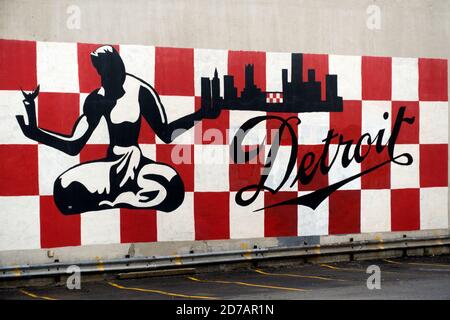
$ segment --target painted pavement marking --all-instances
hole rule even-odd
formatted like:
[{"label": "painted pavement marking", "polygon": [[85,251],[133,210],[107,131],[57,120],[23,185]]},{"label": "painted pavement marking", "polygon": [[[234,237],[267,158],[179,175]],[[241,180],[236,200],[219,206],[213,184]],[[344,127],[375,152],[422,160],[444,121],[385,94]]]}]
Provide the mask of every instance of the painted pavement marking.
[{"label": "painted pavement marking", "polygon": [[20,289],[19,291],[24,294],[28,296],[36,299],[49,300],[58,300],[58,299],[46,296],[43,296],[32,293],[23,289]]},{"label": "painted pavement marking", "polygon": [[127,287],[111,282],[106,282],[110,285],[116,288],[124,290],[136,291],[141,292],[150,293],[154,293],[168,296],[184,298],[195,299],[203,299],[214,300],[218,299],[218,298],[210,296],[206,296],[188,295],[176,293],[168,292],[160,290],[131,287]]},{"label": "painted pavement marking", "polygon": [[425,263],[419,263],[409,262],[406,264],[413,265],[426,266],[437,267],[450,268],[450,265],[445,264],[441,264]]},{"label": "painted pavement marking", "polygon": [[288,273],[271,273],[264,271],[260,269],[251,269],[254,271],[260,274],[270,276],[292,277],[315,279],[327,281],[346,281],[348,280],[338,279],[327,277],[318,276],[308,275],[294,274]]},{"label": "painted pavement marking", "polygon": [[387,263],[400,265],[403,263],[395,261],[388,259],[383,259],[383,261],[387,262]]},{"label": "painted pavement marking", "polygon": [[[326,264],[320,264],[320,266],[326,268],[338,271],[353,271],[366,273],[366,271],[365,269],[347,268],[343,268]],[[398,274],[401,272],[388,271],[384,270],[381,272],[386,273],[394,274]]]},{"label": "painted pavement marking", "polygon": [[229,284],[239,285],[242,286],[255,287],[271,289],[290,291],[296,291],[300,292],[311,291],[306,289],[287,287],[276,286],[257,284],[238,281],[213,280],[205,280],[193,277],[186,277],[189,279],[193,281],[207,283]]},{"label": "painted pavement marking", "polygon": [[426,266],[437,267],[450,268],[450,264],[440,264],[432,263],[414,262],[400,262],[392,260],[384,259],[382,260],[392,264],[397,264],[402,265],[406,264],[411,265]]}]

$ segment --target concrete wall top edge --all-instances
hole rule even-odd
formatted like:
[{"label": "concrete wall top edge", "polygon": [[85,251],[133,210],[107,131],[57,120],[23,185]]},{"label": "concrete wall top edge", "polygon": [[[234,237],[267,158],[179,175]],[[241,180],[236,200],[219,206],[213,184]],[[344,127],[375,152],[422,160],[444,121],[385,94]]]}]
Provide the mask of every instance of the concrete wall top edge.
[{"label": "concrete wall top edge", "polygon": [[[104,0],[92,2],[83,0],[73,1],[41,1],[18,0],[0,2],[0,38],[72,42],[136,44],[177,47],[267,51],[344,54],[406,57],[412,56],[449,58],[450,54],[448,43],[450,20],[450,10],[446,0],[436,1],[359,1],[349,0],[336,2],[331,0],[309,1],[212,1],[199,0],[186,2],[182,1],[110,1]],[[372,4],[380,9],[381,29],[369,29],[366,24],[372,12],[368,9]],[[74,15],[79,17],[79,28],[70,28]]]}]

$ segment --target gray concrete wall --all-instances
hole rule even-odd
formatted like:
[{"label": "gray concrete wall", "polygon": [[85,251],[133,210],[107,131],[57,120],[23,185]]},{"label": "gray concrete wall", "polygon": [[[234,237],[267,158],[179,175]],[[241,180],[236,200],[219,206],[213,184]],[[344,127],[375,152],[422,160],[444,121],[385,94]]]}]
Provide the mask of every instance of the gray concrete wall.
[{"label": "gray concrete wall", "polygon": [[[136,44],[163,46],[295,52],[393,56],[402,57],[433,57],[450,59],[450,2],[446,0],[298,0],[227,0],[194,0],[190,1],[172,0],[38,0],[0,0],[0,38],[9,39],[72,42]],[[43,250],[37,251],[20,253],[2,253],[1,259],[3,263],[20,263],[39,262],[51,261],[57,257]],[[381,29],[371,30],[365,25],[369,15],[365,12],[369,5],[377,5],[381,10]],[[67,28],[68,9],[72,4],[80,7],[80,29]],[[70,261],[79,250],[79,256],[87,259],[95,257],[95,249],[80,248],[74,251],[68,248],[59,250]],[[257,241],[249,241],[207,246],[203,250],[252,247]],[[109,258],[122,255],[130,250],[129,245],[119,245],[111,249]],[[169,254],[178,254],[194,247],[184,244],[176,248],[171,244]],[[277,245],[275,239],[260,240],[262,245],[270,246]],[[167,248],[166,244],[152,244],[149,248]],[[436,232],[419,231],[414,234],[431,235]],[[320,241],[335,241],[334,236]],[[437,233],[448,233],[448,229]]]},{"label": "gray concrete wall", "polygon": [[[0,21],[0,37],[10,39],[80,42],[135,44],[184,47],[320,53],[436,57],[448,58],[450,53],[448,42],[450,35],[450,6],[448,0],[305,0],[221,0],[149,0],[1,0]],[[371,30],[366,27],[367,7],[374,4],[381,8],[381,30]],[[70,5],[77,5],[81,10],[81,29],[70,30],[65,26],[69,15],[65,12]]]}]

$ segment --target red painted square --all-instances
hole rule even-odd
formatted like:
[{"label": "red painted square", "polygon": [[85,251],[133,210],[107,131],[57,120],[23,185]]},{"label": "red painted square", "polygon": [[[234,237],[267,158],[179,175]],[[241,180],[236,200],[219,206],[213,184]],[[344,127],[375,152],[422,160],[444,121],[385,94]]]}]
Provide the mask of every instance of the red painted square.
[{"label": "red painted square", "polygon": [[34,195],[39,195],[38,178],[38,150],[37,145],[0,145],[0,196],[11,196]]},{"label": "red painted square", "polygon": [[[245,159],[248,162],[242,163],[234,163],[234,159],[230,159],[229,176],[229,181],[230,191],[238,191],[243,188],[252,185],[258,184],[260,181],[265,159],[264,156],[264,148],[260,148],[258,155],[251,159]],[[243,146],[245,151],[249,151],[256,150],[257,146],[252,146]],[[240,160],[244,161],[244,159]]]},{"label": "red painted square", "polygon": [[74,126],[80,114],[79,94],[75,93],[46,93],[44,92],[39,94],[38,99],[38,123],[40,127],[54,132],[68,135],[72,134]]},{"label": "red painted square", "polygon": [[168,165],[176,170],[180,176],[184,184],[185,191],[194,191],[194,145],[182,145],[156,144],[156,161],[164,164]]},{"label": "red painted square", "polygon": [[130,209],[120,208],[120,222],[121,242],[124,243],[147,242],[152,242],[157,241],[157,225],[156,210],[142,209],[143,210],[135,209]]},{"label": "red painted square", "polygon": [[446,59],[438,59],[420,58],[419,61],[419,100],[424,101],[448,101],[448,76],[447,78],[448,63]]},{"label": "red painted square", "polygon": [[[280,136],[279,130],[282,123],[280,120],[274,119],[268,119],[266,122],[267,135],[267,139],[269,144],[273,144],[275,138],[278,133],[278,138],[281,145],[291,146],[293,143],[296,144],[298,139],[298,125],[297,120],[293,119],[289,120],[288,122],[294,131],[294,135],[292,135],[287,126],[284,127],[282,135]],[[276,116],[286,120],[294,115],[287,113],[283,113],[267,112],[267,116]]]},{"label": "red painted square", "polygon": [[315,77],[316,81],[321,82],[321,99],[326,101],[326,76],[328,73],[328,55],[322,54],[303,54],[303,78],[306,82],[308,78],[308,69],[315,69]]},{"label": "red painted square", "polygon": [[[228,74],[234,76],[234,83],[237,89],[239,97],[245,85],[245,66],[249,64],[254,64],[254,84],[259,88],[264,91],[266,86],[266,56],[265,52],[249,51],[228,51]],[[280,77],[281,75],[281,69],[280,71]]]},{"label": "red painted square", "polygon": [[[390,189],[390,163],[388,163],[383,166],[361,177],[361,189]],[[375,145],[369,146],[364,144],[361,148],[361,156],[365,157],[361,164],[361,172],[368,170],[390,159],[387,146],[381,153],[377,152]]]},{"label": "red painted square", "polygon": [[178,48],[171,48],[155,47],[155,88],[159,95],[193,96],[195,95],[194,90],[194,49]]},{"label": "red painted square", "polygon": [[[95,44],[77,43],[78,57],[78,68],[79,82],[80,92],[85,93],[89,93],[96,89],[101,87],[101,79],[91,61],[91,57],[90,53],[94,51],[103,45]],[[115,49],[119,52],[119,45],[112,45]]]},{"label": "red painted square", "polygon": [[75,215],[63,215],[56,206],[54,202],[53,196],[40,196],[40,230],[41,248],[51,248],[69,246],[77,246],[81,245],[81,216],[77,214]]},{"label": "red painted square", "polygon": [[391,100],[392,76],[392,58],[388,57],[374,57],[362,56],[362,96],[363,100]]},{"label": "red painted square", "polygon": [[[300,170],[300,166],[304,158],[304,163],[302,166],[302,172],[305,172],[306,176],[310,176],[314,169],[317,163],[319,163],[322,155],[324,146],[322,145],[299,145],[297,160],[297,170]],[[299,178],[298,183],[298,191],[312,191],[320,189],[328,186],[328,175],[324,175],[320,170],[320,163],[311,180],[308,184],[303,185]],[[326,163],[328,166],[328,154],[326,157]],[[310,153],[312,155],[305,156]]]},{"label": "red painted square", "polygon": [[[297,223],[298,217],[296,205],[286,205],[272,208],[266,208],[264,211],[264,237],[297,236]],[[264,192],[264,205],[265,207],[297,197],[297,192],[279,192],[275,194],[271,194],[270,192]]]},{"label": "red painted square", "polygon": [[144,118],[141,118],[141,126],[138,139],[138,143],[141,144],[155,144],[155,134],[153,130],[148,123]]},{"label": "red painted square", "polygon": [[390,115],[392,123],[392,129],[397,115],[399,110],[404,105],[406,108],[404,116],[410,118],[415,117],[414,121],[411,125],[403,121],[400,132],[396,141],[396,143],[401,144],[419,144],[419,132],[420,122],[419,103],[416,101],[392,101],[392,114]]},{"label": "red painted square", "polygon": [[[206,144],[221,145],[225,145],[229,144],[228,140],[228,132],[230,125],[230,119],[229,110],[222,110],[218,118],[214,119],[203,119],[202,121],[195,125],[195,144]],[[200,97],[195,97],[195,106],[196,110],[199,110],[201,106],[201,101]]]},{"label": "red painted square", "polygon": [[448,144],[420,144],[420,187],[448,187]]},{"label": "red painted square", "polygon": [[[345,142],[352,139],[355,144],[361,136],[361,125],[362,119],[361,112],[362,106],[361,101],[347,101],[349,100],[343,102],[343,112],[330,112],[330,129],[334,129],[334,133],[342,134]],[[331,140],[331,144],[339,144],[339,138],[335,138]]]},{"label": "red painted square", "polygon": [[391,191],[391,231],[401,231],[420,230],[420,189],[396,189]]},{"label": "red painted square", "polygon": [[37,85],[36,54],[36,42],[32,41],[6,40],[0,40],[0,90],[18,90],[21,88],[24,90],[34,90]]},{"label": "red painted square", "polygon": [[196,240],[229,239],[230,235],[229,226],[229,192],[194,192],[194,206],[195,228],[195,234]]},{"label": "red painted square", "polygon": [[98,160],[105,159],[107,155],[108,145],[100,144],[88,144],[81,150],[80,155],[80,163],[88,162]]},{"label": "red painted square", "polygon": [[361,197],[360,190],[338,190],[330,195],[329,200],[329,234],[337,234],[360,233],[360,201]]}]

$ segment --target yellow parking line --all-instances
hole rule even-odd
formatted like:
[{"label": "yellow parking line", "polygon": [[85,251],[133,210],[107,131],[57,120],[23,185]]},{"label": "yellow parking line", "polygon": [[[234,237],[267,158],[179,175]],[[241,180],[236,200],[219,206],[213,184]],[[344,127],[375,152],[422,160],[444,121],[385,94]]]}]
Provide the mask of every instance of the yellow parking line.
[{"label": "yellow parking line", "polygon": [[36,299],[51,300],[57,300],[59,299],[49,297],[47,296],[43,296],[37,295],[25,290],[21,289],[22,290],[18,290],[22,293],[28,296]]},{"label": "yellow parking line", "polygon": [[188,277],[190,280],[198,282],[211,283],[228,284],[232,284],[251,287],[255,287],[273,289],[291,291],[302,291],[300,292],[311,291],[304,289],[287,287],[275,286],[256,284],[250,283],[237,281],[233,281],[213,280],[204,280],[193,277]]},{"label": "yellow parking line", "polygon": [[[428,266],[432,266],[441,267],[450,268],[450,265],[444,264],[425,263],[420,263],[410,262],[405,263],[411,265]],[[391,260],[385,259],[382,260],[392,264],[403,264],[403,263]]]},{"label": "yellow parking line", "polygon": [[292,277],[305,278],[315,279],[329,281],[345,281],[347,280],[335,279],[327,277],[316,276],[306,275],[295,274],[285,273],[272,273],[266,272],[260,269],[251,269],[258,273],[263,275],[272,276]]},{"label": "yellow parking line", "polygon": [[366,271],[362,269],[350,268],[343,268],[334,266],[327,264],[320,264],[320,266],[334,270],[343,271],[352,271],[363,272],[365,273]]},{"label": "yellow parking line", "polygon": [[[335,270],[339,270],[354,271],[354,270],[347,268],[343,268],[337,267],[327,264],[320,264],[320,266],[331,269]],[[356,270],[360,271],[357,269],[356,269]]]},{"label": "yellow parking line", "polygon": [[[362,269],[352,268],[343,268],[334,266],[327,264],[320,264],[320,266],[331,269],[341,271],[351,271],[362,272],[366,273],[366,270]],[[384,271],[382,272],[389,273],[393,273],[395,272],[388,271]]]},{"label": "yellow parking line", "polygon": [[384,259],[382,260],[391,264],[396,264],[400,265],[403,263],[395,261],[387,259]]},{"label": "yellow parking line", "polygon": [[445,264],[441,264],[425,263],[416,263],[410,262],[407,264],[413,265],[417,265],[430,266],[434,266],[441,267],[450,268],[450,265]]},{"label": "yellow parking line", "polygon": [[[320,264],[320,266],[331,269],[339,271],[350,271],[361,272],[366,273],[366,270],[362,269],[350,268],[343,268],[334,266],[327,264]],[[389,271],[383,270],[383,273],[396,274],[400,273],[399,272]]]},{"label": "yellow parking line", "polygon": [[139,292],[154,293],[168,296],[184,298],[197,299],[204,299],[215,300],[218,298],[207,296],[188,295],[161,291],[163,290],[148,289],[132,287],[127,287],[111,282],[106,282],[110,285],[116,288],[124,290],[139,291]]}]

